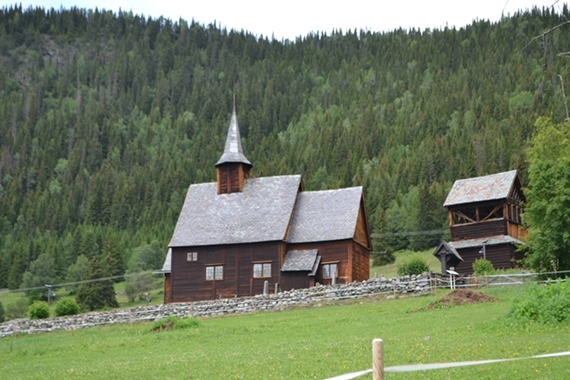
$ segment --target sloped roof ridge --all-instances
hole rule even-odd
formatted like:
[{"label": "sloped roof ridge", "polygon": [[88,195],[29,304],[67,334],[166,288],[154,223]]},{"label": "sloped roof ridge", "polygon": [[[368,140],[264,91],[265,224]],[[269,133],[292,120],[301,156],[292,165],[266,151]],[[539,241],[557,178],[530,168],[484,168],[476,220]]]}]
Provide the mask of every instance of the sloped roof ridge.
[{"label": "sloped roof ridge", "polygon": [[363,193],[363,186],[330,190],[308,191],[298,192],[290,231],[287,239],[287,243],[301,243],[323,241],[331,241],[349,239],[354,237]]},{"label": "sloped roof ridge", "polygon": [[243,192],[223,194],[217,194],[217,186],[215,182],[196,184],[189,187],[185,200],[170,243],[169,247],[233,244],[284,240],[289,222],[291,220],[301,180],[301,175],[282,176],[251,178],[246,180]]},{"label": "sloped roof ridge", "polygon": [[490,200],[504,199],[508,197],[518,175],[517,170],[502,172],[483,176],[461,179],[455,181],[443,205],[443,207],[461,204],[478,202]]}]

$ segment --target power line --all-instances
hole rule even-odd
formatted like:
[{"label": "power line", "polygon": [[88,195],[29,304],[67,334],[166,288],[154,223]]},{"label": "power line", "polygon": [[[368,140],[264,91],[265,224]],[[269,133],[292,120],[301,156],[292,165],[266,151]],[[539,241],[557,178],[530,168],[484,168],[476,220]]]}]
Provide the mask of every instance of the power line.
[{"label": "power line", "polygon": [[438,235],[442,234],[447,233],[450,231],[446,229],[442,229],[440,230],[434,230],[416,231],[404,232],[382,233],[373,233],[372,232],[371,237],[383,238],[381,237],[398,237],[426,235]]},{"label": "power line", "polygon": [[78,285],[89,283],[120,279],[125,279],[129,277],[137,275],[144,272],[138,272],[140,273],[135,273],[113,276],[100,278],[87,280],[78,281],[65,283],[55,284],[47,284],[42,286],[16,289],[10,290],[4,290],[0,291],[1,292],[13,293],[20,292],[25,292],[33,290],[41,290],[46,289],[46,286],[48,285],[52,288],[59,288],[67,286]]}]

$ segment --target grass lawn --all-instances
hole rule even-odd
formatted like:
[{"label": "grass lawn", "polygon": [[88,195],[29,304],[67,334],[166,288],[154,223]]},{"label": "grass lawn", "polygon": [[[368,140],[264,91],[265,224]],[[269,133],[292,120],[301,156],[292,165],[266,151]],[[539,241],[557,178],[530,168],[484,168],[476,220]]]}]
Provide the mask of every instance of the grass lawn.
[{"label": "grass lawn", "polygon": [[[289,311],[203,319],[197,328],[149,333],[150,324],[119,325],[72,331],[0,338],[1,377],[24,379],[71,379],[75,378],[116,379],[321,379],[371,367],[371,343],[374,338],[384,339],[385,366],[426,363],[518,357],[569,350],[570,325],[550,326],[535,325],[512,326],[502,318],[515,296],[525,291],[525,287],[487,288],[483,293],[499,298],[499,302],[459,306],[423,311],[418,310],[443,297],[447,291],[441,291],[435,296],[387,300],[381,297],[293,309]],[[570,379],[570,357],[528,360],[453,369],[391,374],[386,374],[386,379]],[[361,379],[372,379],[371,374]]]},{"label": "grass lawn", "polygon": [[397,271],[399,266],[401,266],[403,262],[411,257],[420,257],[424,259],[432,271],[439,273],[441,272],[441,263],[433,254],[435,247],[425,251],[418,251],[420,252],[404,250],[393,253],[396,259],[394,263],[377,267],[372,267],[372,261],[371,259],[370,278],[373,278],[375,273],[380,277],[383,276],[387,278],[393,278],[398,277]]}]

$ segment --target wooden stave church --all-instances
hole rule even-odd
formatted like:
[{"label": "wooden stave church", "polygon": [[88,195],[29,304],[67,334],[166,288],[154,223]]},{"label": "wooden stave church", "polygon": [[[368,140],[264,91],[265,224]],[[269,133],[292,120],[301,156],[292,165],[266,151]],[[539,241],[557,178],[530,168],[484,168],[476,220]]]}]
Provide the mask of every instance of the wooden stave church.
[{"label": "wooden stave church", "polygon": [[168,253],[162,271],[165,275],[164,303],[199,301],[262,294],[265,281],[269,282],[270,289],[275,289],[276,283],[281,290],[305,288],[318,284],[345,283],[368,280],[371,243],[363,189],[359,187],[320,191],[304,191],[300,175],[251,178],[252,165],[243,153],[236,113],[234,108],[223,153],[216,165],[217,181],[213,183],[195,184],[190,186],[170,243]]}]

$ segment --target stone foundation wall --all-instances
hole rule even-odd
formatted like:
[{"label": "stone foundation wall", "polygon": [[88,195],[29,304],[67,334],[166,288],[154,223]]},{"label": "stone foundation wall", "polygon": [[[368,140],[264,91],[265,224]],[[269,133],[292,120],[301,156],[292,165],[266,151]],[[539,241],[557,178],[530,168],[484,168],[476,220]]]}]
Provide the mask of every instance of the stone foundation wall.
[{"label": "stone foundation wall", "polygon": [[168,316],[185,317],[203,317],[250,313],[258,311],[272,311],[285,310],[298,305],[316,304],[321,302],[360,298],[380,294],[387,294],[387,299],[408,294],[418,295],[431,292],[432,279],[426,275],[419,276],[408,276],[394,279],[378,278],[370,279],[364,282],[329,286],[318,285],[312,288],[295,290],[273,294],[208,301],[146,306],[102,312],[93,312],[71,316],[51,318],[39,320],[20,319],[10,321],[0,324],[0,338],[18,333],[26,333],[47,332],[57,330],[71,330],[108,324],[127,323],[142,321],[154,321]]}]

